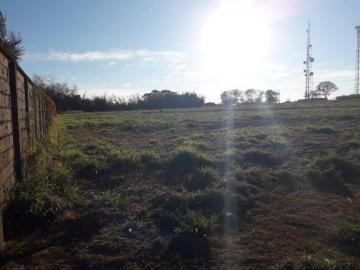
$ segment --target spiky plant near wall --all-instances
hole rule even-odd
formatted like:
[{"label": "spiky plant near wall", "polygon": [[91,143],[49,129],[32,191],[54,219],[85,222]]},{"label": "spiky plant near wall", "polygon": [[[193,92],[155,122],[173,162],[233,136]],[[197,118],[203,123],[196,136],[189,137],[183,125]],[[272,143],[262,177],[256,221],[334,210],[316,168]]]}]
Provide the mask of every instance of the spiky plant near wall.
[{"label": "spiky plant near wall", "polygon": [[24,53],[25,50],[23,44],[23,40],[21,36],[12,31],[8,31],[6,25],[7,21],[7,17],[0,11],[0,47],[13,61],[20,62]]}]

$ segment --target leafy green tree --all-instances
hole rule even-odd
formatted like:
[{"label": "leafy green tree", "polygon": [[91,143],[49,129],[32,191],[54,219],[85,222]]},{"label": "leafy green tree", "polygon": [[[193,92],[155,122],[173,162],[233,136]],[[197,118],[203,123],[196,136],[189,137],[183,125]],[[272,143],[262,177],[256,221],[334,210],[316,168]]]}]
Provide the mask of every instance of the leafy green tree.
[{"label": "leafy green tree", "polygon": [[323,81],[325,82],[320,82],[317,87],[316,90],[319,94],[320,95],[324,96],[324,98],[326,98],[334,92],[338,90],[338,88],[333,82],[327,81]]},{"label": "leafy green tree", "polygon": [[21,61],[24,51],[23,41],[21,36],[11,31],[8,31],[6,26],[7,20],[6,16],[0,11],[0,46],[11,59],[17,62]]},{"label": "leafy green tree", "polygon": [[237,89],[232,89],[234,90],[229,90],[222,92],[221,96],[221,100],[222,104],[229,105],[234,105],[239,104],[244,102],[243,93],[243,92]]},{"label": "leafy green tree", "polygon": [[265,93],[265,99],[266,103],[279,103],[280,101],[280,92],[272,90],[267,90]]},{"label": "leafy green tree", "polygon": [[257,91],[254,89],[249,89],[245,91],[246,103],[255,103],[257,99]]}]

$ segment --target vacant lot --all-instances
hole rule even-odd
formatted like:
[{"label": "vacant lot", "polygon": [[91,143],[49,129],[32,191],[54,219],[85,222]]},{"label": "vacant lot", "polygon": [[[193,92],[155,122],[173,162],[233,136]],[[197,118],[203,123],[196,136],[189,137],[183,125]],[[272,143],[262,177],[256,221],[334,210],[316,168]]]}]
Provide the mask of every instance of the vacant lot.
[{"label": "vacant lot", "polygon": [[[8,211],[9,218],[7,232],[9,242],[6,256],[3,260],[4,269],[235,269],[360,269],[360,103],[343,102],[246,106],[231,108],[215,107],[181,110],[87,113],[76,112],[59,115],[57,132],[52,135],[49,149],[41,151],[44,173],[28,171],[29,185],[19,185],[17,189],[21,199],[15,197]],[[26,196],[26,190],[35,190],[32,196]],[[18,219],[25,211],[28,218]]]}]

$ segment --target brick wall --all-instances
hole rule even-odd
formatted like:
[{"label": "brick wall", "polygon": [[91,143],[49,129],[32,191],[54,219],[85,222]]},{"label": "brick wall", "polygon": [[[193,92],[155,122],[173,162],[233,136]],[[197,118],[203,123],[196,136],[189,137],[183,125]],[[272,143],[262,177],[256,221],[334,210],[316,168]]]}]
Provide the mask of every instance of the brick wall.
[{"label": "brick wall", "polygon": [[4,55],[0,53],[0,70],[1,68],[0,77],[0,206],[4,205],[7,195],[13,183],[15,178],[14,173],[14,158],[13,137],[12,120],[11,101],[11,97],[9,79],[9,61]]},{"label": "brick wall", "polygon": [[[0,212],[5,207],[8,195],[15,181],[22,181],[22,170],[29,148],[33,142],[40,139],[47,133],[51,120],[49,105],[49,99],[43,91],[36,88],[22,69],[12,62],[0,50]],[[0,236],[0,250],[1,248],[1,234]]]}]

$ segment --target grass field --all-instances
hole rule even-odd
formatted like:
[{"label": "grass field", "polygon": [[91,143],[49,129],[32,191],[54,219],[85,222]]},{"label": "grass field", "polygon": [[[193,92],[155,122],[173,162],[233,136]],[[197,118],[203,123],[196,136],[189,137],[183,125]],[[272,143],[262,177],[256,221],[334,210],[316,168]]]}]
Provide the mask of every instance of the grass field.
[{"label": "grass field", "polygon": [[288,103],[271,106],[263,105],[251,105],[232,108],[206,107],[198,109],[92,113],[73,112],[59,115],[57,131],[50,142],[48,148],[38,155],[48,157],[29,165],[43,168],[45,177],[31,169],[28,173],[29,185],[18,185],[18,193],[29,190],[37,190],[32,195],[14,199],[11,207],[29,214],[26,220],[19,220],[16,215],[11,217],[16,226],[8,226],[8,246],[2,269],[297,269],[360,269],[360,102]]}]

